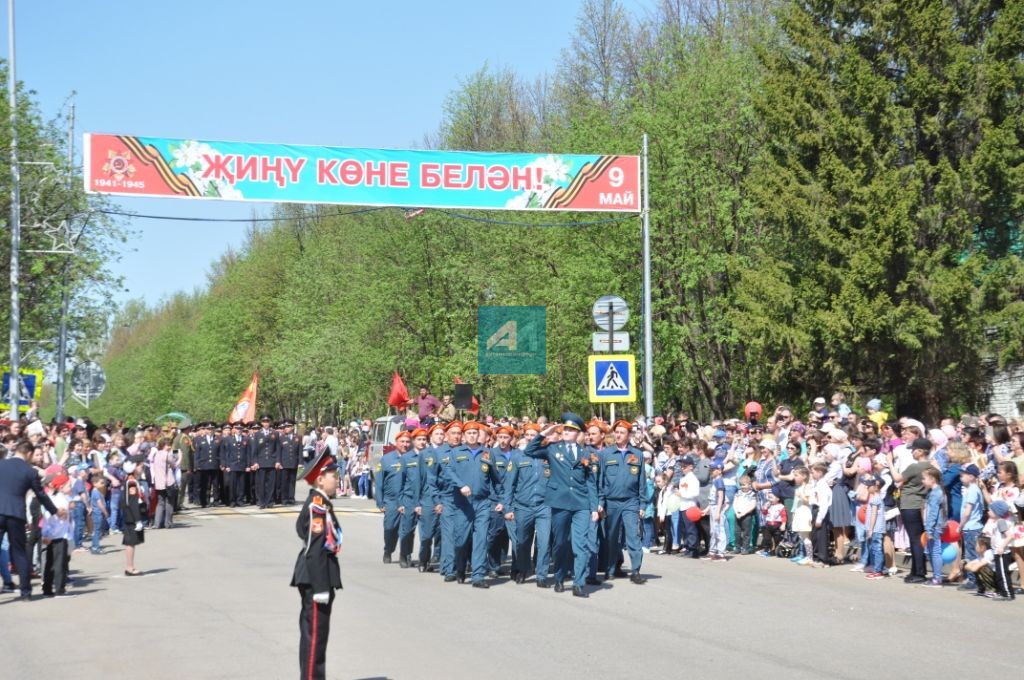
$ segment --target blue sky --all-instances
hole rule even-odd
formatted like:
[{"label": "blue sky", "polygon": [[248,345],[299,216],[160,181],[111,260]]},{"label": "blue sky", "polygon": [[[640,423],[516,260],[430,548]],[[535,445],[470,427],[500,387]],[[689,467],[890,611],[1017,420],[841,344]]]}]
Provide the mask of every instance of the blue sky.
[{"label": "blue sky", "polygon": [[[150,2],[58,0],[18,0],[17,5],[17,75],[35,94],[45,117],[57,113],[71,91],[76,91],[78,146],[84,131],[192,138],[394,148],[414,146],[437,127],[445,95],[464,77],[484,65],[510,66],[528,79],[554,69],[560,50],[568,46],[580,4],[578,0],[523,0],[496,2],[460,0],[375,2],[325,1],[268,2],[260,0]],[[113,269],[126,280],[119,300],[141,297],[151,304],[176,291],[203,287],[209,266],[226,248],[240,244],[247,227],[243,224],[132,220],[130,226],[139,234]],[[119,207],[136,213],[219,218],[245,218],[267,205],[170,199],[120,198]],[[6,5],[4,1],[2,55],[7,55]],[[648,6],[639,0],[626,6]]]}]

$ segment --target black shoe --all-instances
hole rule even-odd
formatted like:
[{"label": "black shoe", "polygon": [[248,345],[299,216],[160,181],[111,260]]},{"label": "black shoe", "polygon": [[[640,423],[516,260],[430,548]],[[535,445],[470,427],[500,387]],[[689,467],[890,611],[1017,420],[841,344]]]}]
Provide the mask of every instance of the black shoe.
[{"label": "black shoe", "polygon": [[400,567],[400,568],[405,569],[410,568],[411,564],[409,560],[405,558],[401,558],[399,563]]},{"label": "black shoe", "polygon": [[383,558],[383,562],[384,564],[388,564],[392,563],[392,558],[390,554],[384,554]]},{"label": "black shoe", "polygon": [[33,598],[31,594],[26,594],[24,593],[19,595],[16,599],[18,601],[23,601],[27,602],[32,600]]},{"label": "black shoe", "polygon": [[919,584],[923,583],[927,580],[925,577],[913,575],[909,575],[904,578],[904,582],[908,584]]},{"label": "black shoe", "polygon": [[425,573],[428,569],[426,565],[420,564],[417,568],[420,573]]},{"label": "black shoe", "polygon": [[594,577],[589,578],[585,579],[585,584],[593,586],[600,586],[602,582],[598,578]]},{"label": "black shoe", "polygon": [[514,578],[515,582],[518,584],[524,584],[526,579],[525,575],[521,573],[517,573]]},{"label": "black shoe", "polygon": [[584,591],[582,587],[578,586],[574,586],[572,590],[572,594],[576,597],[586,598],[589,596]]},{"label": "black shoe", "polygon": [[457,576],[457,580],[459,584],[464,584],[466,581],[466,576],[463,574],[458,574]]},{"label": "black shoe", "polygon": [[551,587],[551,583],[547,581],[539,578],[536,582],[536,587],[546,589]]},{"label": "black shoe", "polygon": [[452,582],[456,581],[456,576],[454,575],[449,574],[444,577],[444,582],[449,583],[447,582]]},{"label": "black shoe", "polygon": [[557,594],[558,593],[564,592],[564,584],[560,581],[556,580],[554,584],[554,590]]},{"label": "black shoe", "polygon": [[623,569],[617,568],[612,575],[616,578],[625,578],[629,576]]},{"label": "black shoe", "polygon": [[475,581],[471,583],[473,588],[487,589],[491,586],[487,582],[483,581]]},{"label": "black shoe", "polygon": [[645,583],[646,579],[641,576],[639,572],[634,572],[629,578],[632,583],[640,585]]},{"label": "black shoe", "polygon": [[489,570],[486,575],[489,578],[495,579],[499,577],[499,575],[498,571],[493,570]]}]

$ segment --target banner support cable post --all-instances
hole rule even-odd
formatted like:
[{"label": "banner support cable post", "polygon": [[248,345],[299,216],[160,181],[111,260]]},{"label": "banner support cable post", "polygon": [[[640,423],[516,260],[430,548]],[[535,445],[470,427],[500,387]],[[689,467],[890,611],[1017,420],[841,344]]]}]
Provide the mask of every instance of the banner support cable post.
[{"label": "banner support cable post", "polygon": [[15,11],[14,0],[8,0],[8,79],[11,137],[10,159],[11,173],[11,202],[10,217],[11,225],[10,281],[11,297],[10,326],[10,378],[9,382],[10,418],[16,421],[19,417],[20,385],[20,316],[19,281],[20,218],[20,174],[18,158],[17,127],[17,106],[15,56]]},{"label": "banner support cable post", "polygon": [[[610,352],[614,353],[615,349],[614,340],[614,327],[613,304],[612,300],[609,300],[608,305],[608,329],[609,351]],[[614,424],[615,420],[615,403],[610,403],[610,412],[609,423]]]},{"label": "banner support cable post", "polygon": [[642,148],[642,168],[643,184],[642,201],[643,283],[643,375],[645,414],[649,422],[654,415],[653,365],[652,348],[651,264],[650,239],[650,211],[648,157],[648,135],[644,132]]},{"label": "banner support cable post", "polygon": [[[62,292],[57,365],[56,388],[56,418],[58,422],[63,421],[65,413],[65,384],[67,341],[67,318],[69,306],[69,296],[70,260],[72,255],[68,254],[62,267]],[[68,188],[70,189],[73,181],[74,151],[75,106],[72,102],[70,109],[68,131]],[[67,228],[65,239],[70,232],[70,217],[66,221]]]}]

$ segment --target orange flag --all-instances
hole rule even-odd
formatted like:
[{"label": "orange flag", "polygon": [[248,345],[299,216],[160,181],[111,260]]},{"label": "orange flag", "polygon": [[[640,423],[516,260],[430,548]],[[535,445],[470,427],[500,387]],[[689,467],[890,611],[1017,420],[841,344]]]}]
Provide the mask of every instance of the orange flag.
[{"label": "orange flag", "polygon": [[[475,396],[472,395],[471,406],[468,410],[469,413],[478,414],[480,410],[480,406],[479,402]],[[460,377],[456,376],[455,375],[454,380],[455,384],[464,384]]]},{"label": "orange flag", "polygon": [[394,370],[391,389],[387,402],[391,406],[400,410],[406,406],[410,399],[407,389],[398,372]]},{"label": "orange flag", "polygon": [[228,418],[228,422],[233,423],[237,422],[246,423],[250,423],[255,421],[256,411],[256,405],[258,386],[258,373],[254,373],[251,381],[240,397],[237,403]]}]

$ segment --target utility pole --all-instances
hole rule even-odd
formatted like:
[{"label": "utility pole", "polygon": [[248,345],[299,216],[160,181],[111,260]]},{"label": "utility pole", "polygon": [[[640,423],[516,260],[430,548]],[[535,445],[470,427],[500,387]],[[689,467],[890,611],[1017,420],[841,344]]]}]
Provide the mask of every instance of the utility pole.
[{"label": "utility pole", "polygon": [[10,378],[9,382],[10,410],[10,419],[15,420],[19,418],[20,379],[20,334],[19,259],[21,220],[20,209],[20,171],[18,157],[16,76],[15,65],[15,9],[14,0],[8,0],[8,78],[11,138],[10,160],[11,172],[11,200],[10,219],[11,225],[10,274],[11,306],[10,317]]},{"label": "utility pole", "polygon": [[[56,391],[56,420],[60,422],[64,421],[66,360],[67,348],[67,320],[69,304],[69,288],[71,253],[69,253],[64,261],[62,270],[62,293],[57,364]],[[68,128],[68,149],[67,166],[68,176],[67,183],[70,192],[74,178],[74,141],[75,119],[75,106],[72,102],[70,109]],[[66,223],[66,231],[70,234],[72,216],[68,216]]]},{"label": "utility pole", "polygon": [[650,208],[648,172],[648,136],[645,132],[643,136],[642,157],[643,169],[643,194],[642,231],[643,253],[643,351],[643,379],[645,412],[649,425],[654,415],[653,369],[652,344],[651,269],[650,224]]}]

